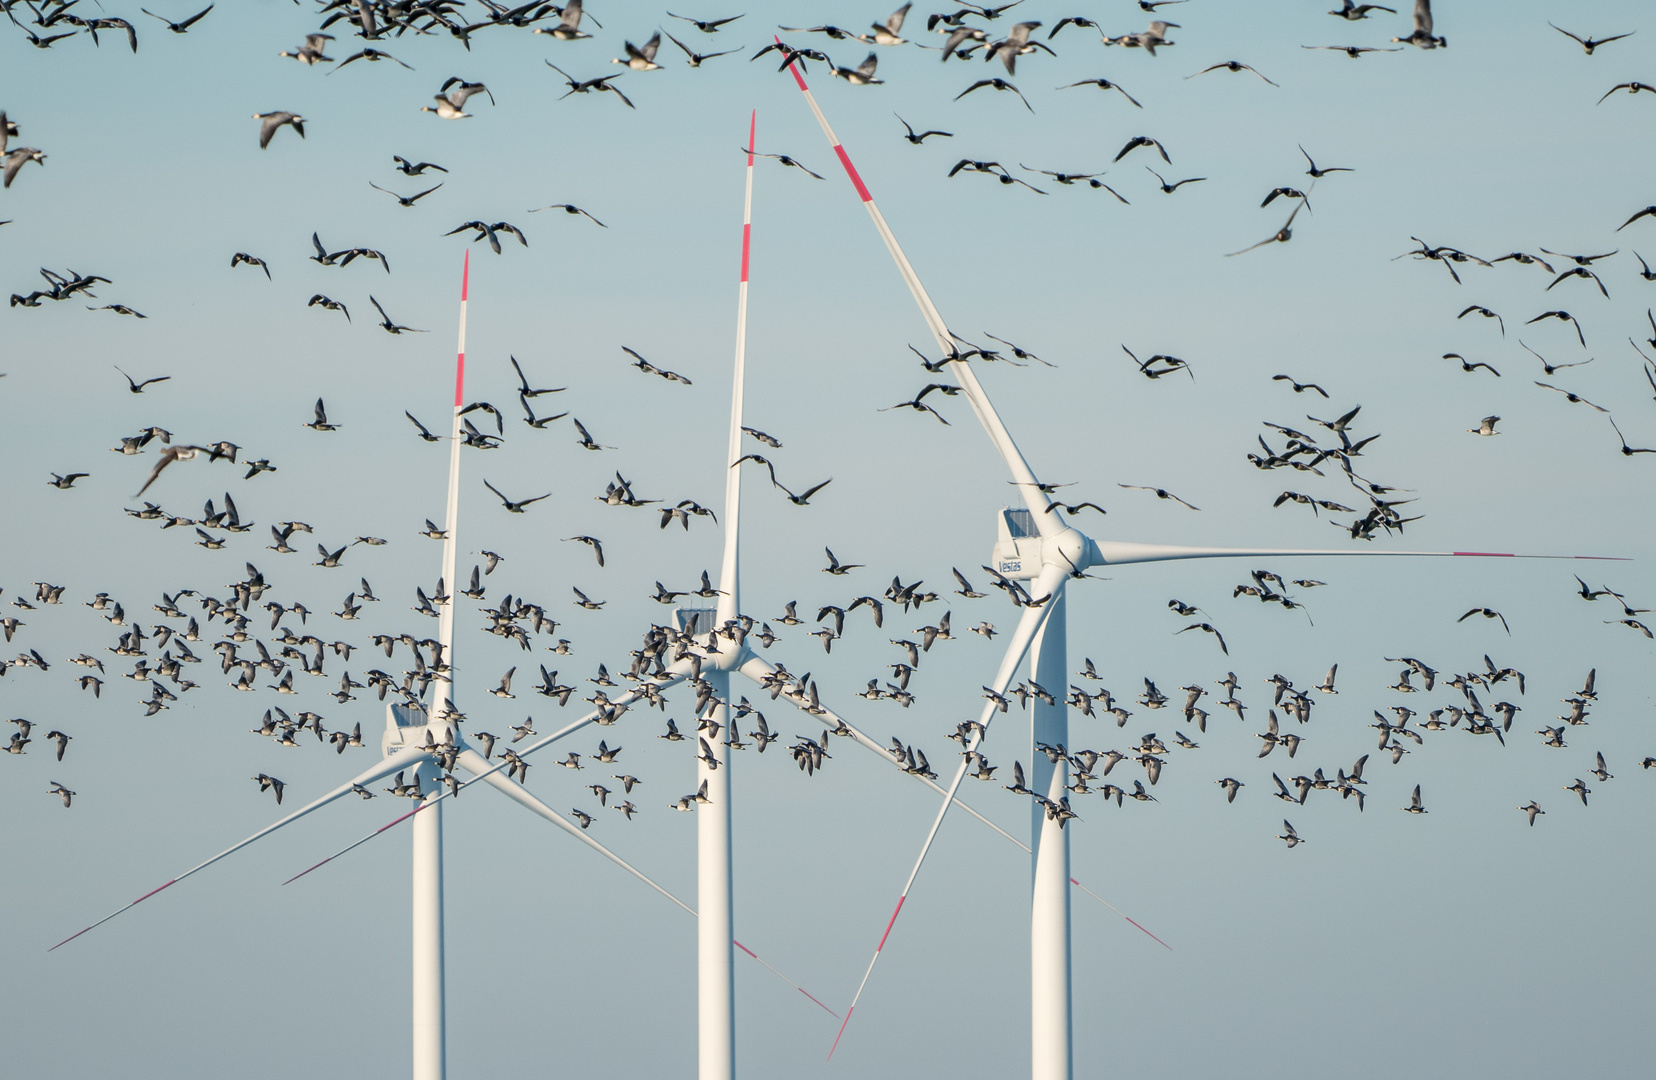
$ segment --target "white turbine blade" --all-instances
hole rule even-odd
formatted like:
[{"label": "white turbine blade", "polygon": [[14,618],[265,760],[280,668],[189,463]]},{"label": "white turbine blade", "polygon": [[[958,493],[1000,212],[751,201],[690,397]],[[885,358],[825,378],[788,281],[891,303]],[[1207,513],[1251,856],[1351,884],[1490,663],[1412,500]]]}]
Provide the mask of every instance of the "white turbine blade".
[{"label": "white turbine blade", "polygon": [[[1035,636],[1056,604],[1057,592],[1065,583],[1066,571],[1047,566],[1036,579],[1031,595],[1052,597],[1038,607],[1027,605],[1013,633],[991,688],[996,695],[1003,695],[1014,674],[1024,659]],[[902,908],[968,769],[968,761],[964,758],[946,791],[943,804],[921,848],[919,855],[901,892],[899,899],[850,1005],[828,1056],[830,1061],[844,1032]],[[998,708],[994,701],[986,700],[980,719],[983,730],[972,741],[967,750],[975,750]]]},{"label": "white turbine blade", "polygon": [[413,768],[429,756],[422,750],[409,749],[388,757],[351,780],[307,804],[252,835],[193,867],[55,945],[48,951],[52,951],[113,919],[136,905],[317,809],[351,792],[354,786],[372,783],[395,772]]},{"label": "white turbine blade", "polygon": [[1069,882],[1120,916],[1135,927],[1168,950],[1172,952],[1172,947],[1132,918],[1114,906],[1073,877],[1071,877]]},{"label": "white turbine blade", "polygon": [[[442,581],[450,599],[440,605],[438,635],[440,660],[452,672],[454,668],[453,643],[453,619],[460,589],[456,578],[460,456],[466,340],[469,281],[469,248],[464,259],[459,317],[454,402],[451,421],[449,472],[444,529],[445,535],[442,557]],[[427,715],[435,716],[443,697],[452,697],[452,686],[445,692],[442,679],[433,681],[432,706]]]},{"label": "white turbine blade", "polygon": [[[853,740],[888,762],[892,762],[892,756],[885,747],[851,724],[833,710],[823,707],[821,715],[832,724],[841,726],[850,731]],[[765,677],[775,672],[775,667],[762,657],[753,655],[737,670],[760,686],[766,685]],[[1026,853],[1030,853],[1030,847],[963,801],[956,798],[955,804],[1016,845]],[[946,789],[929,778],[902,770],[905,775],[911,776],[940,794],[946,794]],[[802,710],[806,707],[794,699],[793,704]]]},{"label": "white turbine blade", "polygon": [[[452,791],[445,789],[429,796],[414,809],[400,816],[288,879],[283,885],[298,879],[384,833],[394,826],[412,817],[417,813],[451,796]],[[523,757],[562,739],[594,721],[602,713],[595,709],[576,721],[517,752]],[[664,690],[682,680],[688,668],[687,662],[679,662],[668,668],[673,677],[656,684]],[[508,767],[508,762],[501,761],[487,767],[485,771],[460,784],[462,790],[481,780]],[[629,704],[640,696],[637,691],[631,691],[614,700],[613,704]]]},{"label": "white turbine blade", "polygon": [[475,779],[484,781],[527,809],[562,829],[598,852],[692,915],[696,914],[694,909],[599,842],[588,833],[567,820],[513,780],[505,776],[473,749],[468,748],[461,751],[457,757],[457,764],[473,774]]},{"label": "white turbine blade", "polygon": [[1318,556],[1347,557],[1466,557],[1489,558],[1581,559],[1608,561],[1626,561],[1617,557],[1581,555],[1527,554],[1481,551],[1454,551],[1255,548],[1211,547],[1152,544],[1122,541],[1091,541],[1094,549],[1091,565],[1103,565],[1204,558]]},{"label": "white turbine blade", "polygon": [[721,593],[716,599],[716,625],[724,626],[737,617],[739,610],[739,521],[741,478],[742,470],[732,466],[741,456],[745,377],[745,358],[751,235],[751,214],[754,172],[754,140],[756,136],[756,109],[751,115],[747,159],[731,414],[725,474],[726,483],[723,557],[721,565],[720,586]]},{"label": "white turbine blade", "polygon": [[[795,63],[788,67],[875,226],[884,241],[939,347],[946,354],[956,351],[958,346],[873,199],[870,193],[804,81],[799,64]],[[967,360],[956,362],[956,372],[977,416],[1006,464],[1042,536],[1056,536],[1066,528],[1060,511],[1048,512],[1051,503],[991,403]]]},{"label": "white turbine blade", "polygon": [[836,1018],[840,1015],[834,1011],[802,987],[792,981],[753,951],[739,941],[733,939],[732,944],[768,969],[780,979],[808,998],[825,1011]]}]

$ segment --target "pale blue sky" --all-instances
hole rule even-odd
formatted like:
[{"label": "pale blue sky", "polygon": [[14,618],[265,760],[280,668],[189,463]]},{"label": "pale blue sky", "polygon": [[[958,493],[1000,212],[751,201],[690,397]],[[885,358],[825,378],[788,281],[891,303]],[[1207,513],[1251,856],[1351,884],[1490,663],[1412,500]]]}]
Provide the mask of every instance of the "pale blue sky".
[{"label": "pale blue sky", "polygon": [[[25,611],[11,650],[38,648],[54,665],[0,680],[5,712],[76,736],[60,765],[42,741],[0,763],[11,1062],[19,1075],[406,1074],[408,840],[395,833],[286,889],[276,883],[400,811],[384,798],[334,806],[48,957],[49,944],[269,821],[277,810],[247,777],[271,771],[303,802],[367,765],[371,752],[285,751],[247,733],[274,696],[230,693],[202,642],[197,691],[150,720],[106,648],[117,634],[80,603],[108,590],[146,623],[163,588],[222,593],[250,559],[332,639],[424,628],[406,606],[438,576],[438,546],[414,534],[442,509],[446,448],[414,439],[404,408],[440,430],[449,395],[463,220],[513,221],[531,246],[473,247],[469,393],[507,411],[506,447],[463,456],[462,566],[484,547],[507,556],[489,586],[546,603],[575,654],[532,656],[478,632],[474,604],[461,601],[457,696],[476,730],[561,715],[527,688],[539,659],[573,682],[620,666],[649,619],[654,581],[682,589],[718,562],[717,529],[657,531],[655,515],[594,502],[618,468],[644,497],[721,504],[746,120],[758,108],[758,149],[794,155],[827,181],[762,161],[756,178],[747,420],[787,444],[771,455],[785,481],[835,480],[803,511],[749,481],[744,518],[744,609],[765,618],[921,578],[942,593],[957,565],[981,588],[1006,476],[962,401],[939,402],[951,426],[887,407],[932,381],[905,346],[931,351],[923,324],[791,81],[747,57],[777,24],[862,26],[888,12],[839,4],[767,4],[713,38],[636,5],[593,6],[605,29],[576,44],[513,31],[382,43],[418,70],[359,63],[335,74],[277,58],[317,26],[312,10],[270,1],[218,7],[182,38],[136,11],[141,50],[74,37],[43,52],[0,32],[5,110],[48,156],[0,197],[0,289],[28,293],[41,266],[111,277],[96,300],[143,310],[144,322],[67,303],[0,313],[0,445],[9,461],[0,602],[63,583],[65,606]],[[1653,80],[1648,4],[1438,3],[1447,50],[1346,57],[1302,44],[1386,44],[1407,15],[1343,23],[1326,6],[1192,2],[1162,12],[1183,27],[1158,55],[1104,48],[1073,27],[1018,67],[1033,116],[1008,94],[950,99],[990,70],[908,47],[880,49],[882,86],[854,88],[813,67],[811,84],[945,317],[964,336],[999,333],[1059,365],[977,370],[1038,475],[1110,510],[1077,522],[1097,538],[1308,547],[1352,543],[1301,507],[1269,507],[1285,487],[1352,504],[1342,483],[1248,466],[1262,419],[1297,427],[1360,404],[1369,476],[1419,493],[1408,535],[1372,545],[1631,556],[1582,574],[1650,602],[1651,457],[1623,458],[1602,416],[1531,385],[1539,377],[1611,408],[1634,446],[1656,446],[1656,409],[1633,348],[1655,294],[1630,252],[1656,257],[1655,221],[1614,228],[1652,198],[1649,97],[1597,98],[1617,82]],[[1215,713],[1200,750],[1173,752],[1152,804],[1116,808],[1082,796],[1072,839],[1075,876],[1174,945],[1166,952],[1083,894],[1074,905],[1077,1076],[1300,1073],[1333,1059],[1354,1076],[1646,1076],[1641,1003],[1652,992],[1650,923],[1651,643],[1574,595],[1576,563],[1268,560],[1269,568],[1330,582],[1304,597],[1313,619],[1230,596],[1254,562],[1124,567],[1075,585],[1069,601],[1072,671],[1089,655],[1119,698],[1239,673],[1250,720]],[[561,835],[478,790],[447,817],[450,1071],[456,1078],[510,1070],[687,1077],[694,1072],[694,941],[688,917]],[[739,1068],[753,1076],[1017,1076],[1028,1063],[1028,858],[962,814],[950,818],[832,1067],[822,1065],[835,1022],[739,956]],[[839,741],[828,770],[807,780],[778,749],[736,762],[736,935],[819,997],[843,1011],[936,806],[932,793]],[[1308,843],[1285,852],[1267,762],[1253,760],[1272,673],[1312,686],[1337,661],[1342,694],[1322,699],[1291,772],[1343,768],[1372,748],[1371,709],[1451,705],[1454,692],[1400,698],[1386,656],[1415,655],[1443,671],[1480,669],[1485,652],[1530,677],[1507,747],[1441,732],[1396,766],[1371,756],[1368,813],[1323,793],[1287,814]],[[852,697],[942,605],[871,628],[855,617],[830,657],[798,626],[769,650],[874,736],[919,743],[941,769],[1000,652],[964,627],[1016,618],[998,595],[950,602],[958,637],[925,657],[911,710]],[[685,898],[694,897],[694,821],[666,810],[693,773],[651,714],[569,743],[622,742],[643,786],[635,822],[603,810],[593,834]],[[227,465],[176,465],[151,494],[183,515],[228,489],[256,528],[217,553],[122,514],[153,460],[107,450],[151,422],[196,443],[229,438],[281,470],[244,483]],[[635,112],[607,94],[566,99],[545,57],[585,79],[659,25],[702,51],[747,46],[735,57],[622,76]],[[1404,259],[1413,235],[1490,258],[1511,251],[1622,252],[1596,265],[1611,294],[1508,263],[1460,270]],[[1048,195],[945,172],[961,156],[1104,176],[1132,202],[1034,180]],[[593,431],[613,452],[580,451],[566,419],[539,433],[518,424],[508,353]],[[1257,204],[1273,186],[1308,184],[1296,143],[1341,172],[1320,182],[1289,243],[1224,259],[1278,229],[1288,211]],[[392,543],[351,549],[340,572],[265,550],[267,524],[295,517],[332,548],[364,532]],[[385,659],[363,652],[283,701],[378,735],[378,703],[335,704],[323,692]],[[1600,707],[1557,751],[1533,735],[1596,665]],[[1132,706],[1125,730],[1074,717],[1072,745],[1106,749],[1184,725]],[[1143,28],[1138,7],[1029,1],[996,24],[1084,13],[1118,34]],[[407,210],[367,185],[423,190],[391,168],[392,153],[449,166],[444,188]],[[584,782],[543,759],[529,786],[557,809],[596,809]],[[489,83],[461,123],[418,112],[449,74]],[[965,798],[1015,832],[1028,808],[996,784],[969,785]],[[308,263],[313,229],[331,246],[381,248],[393,267]],[[1186,357],[1197,379],[1143,380],[1121,347]],[[1230,658],[1165,610],[1169,596],[1202,606],[1230,642]],[[86,650],[110,664],[101,701],[77,690],[65,659]],[[327,615],[363,574],[385,600],[349,626]],[[1615,774],[1584,809],[1565,791],[1598,750]],[[252,112],[302,112],[308,138],[284,131],[261,153]],[[1017,715],[985,747],[999,765],[1030,756]],[[622,344],[695,381],[683,388],[629,370]],[[1119,82],[1145,105],[1056,86],[1099,75]],[[1587,57],[1547,20],[1583,34],[1639,33]],[[1110,158],[1139,133],[1161,139],[1174,160]],[[520,518],[500,510],[482,479],[517,497],[554,492]],[[819,574],[822,546],[869,568],[842,580]],[[1160,484],[1204,508],[1196,514],[1115,484]],[[383,335],[367,297],[430,334]],[[955,135],[911,148],[893,114]],[[1522,323],[1553,307],[1581,318],[1587,349],[1563,325]],[[1164,197],[1144,168],[1209,179]],[[1513,633],[1455,617],[1480,604],[1504,611]],[[170,380],[133,398],[111,366]],[[779,704],[765,712],[786,736],[818,731]],[[1235,57],[1282,85],[1224,72],[1184,77]],[[1279,371],[1322,384],[1331,403],[1269,381]],[[1596,359],[1548,380],[1519,338],[1555,362]],[[317,291],[349,304],[354,322],[303,305]],[[569,200],[610,226],[528,209]],[[339,433],[301,429],[320,394]],[[1503,377],[1463,374],[1444,352],[1493,363]],[[516,702],[482,694],[517,663]],[[269,259],[274,280],[228,261],[239,250]],[[601,535],[608,568],[562,536]],[[1505,339],[1492,321],[1454,316],[1474,302],[1503,314]],[[571,585],[609,603],[595,614],[569,604]],[[55,779],[81,793],[67,813],[46,791]],[[93,474],[67,493],[42,482],[69,470]],[[1213,781],[1230,774],[1248,783],[1230,806]],[[1548,811],[1532,830],[1514,807],[1533,799]],[[1430,815],[1398,813],[1420,782]],[[1493,412],[1501,438],[1465,434]],[[918,7],[906,35],[931,45]],[[851,66],[868,50],[828,44]]]}]

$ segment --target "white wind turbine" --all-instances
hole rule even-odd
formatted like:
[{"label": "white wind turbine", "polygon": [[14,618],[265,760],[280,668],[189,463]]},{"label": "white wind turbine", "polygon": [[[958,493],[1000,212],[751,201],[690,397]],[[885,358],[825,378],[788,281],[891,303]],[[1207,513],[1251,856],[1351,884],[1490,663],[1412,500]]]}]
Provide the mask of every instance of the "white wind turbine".
[{"label": "white wind turbine", "polygon": [[[445,787],[446,768],[457,765],[599,852],[694,915],[687,905],[500,772],[504,763],[491,763],[465,742],[458,729],[459,714],[452,710],[452,681],[445,675],[453,670],[453,600],[442,605],[439,615],[438,652],[431,666],[439,676],[431,682],[429,708],[410,705],[388,706],[381,761],[313,801],[183,873],[52,947],[58,948],[164,890],[321,807],[396,773],[412,774],[421,796],[416,808],[370,835],[376,835],[412,816],[412,1080],[441,1080],[446,1074],[444,959],[442,800],[463,786],[456,781]],[[443,556],[439,596],[454,582],[457,546],[459,457],[463,402],[467,292],[469,283],[469,253],[463,272]],[[601,716],[597,710],[559,736]]]},{"label": "white wind turbine", "polygon": [[[680,622],[698,641],[670,671],[692,670],[707,701],[700,718],[718,725],[716,737],[708,740],[708,752],[697,758],[697,784],[705,784],[707,802],[698,809],[698,1015],[700,1080],[731,1080],[735,1073],[734,983],[731,962],[732,897],[731,786],[730,754],[731,726],[742,717],[730,708],[731,674],[743,675],[775,698],[781,696],[822,721],[832,734],[849,738],[891,763],[891,751],[820,702],[816,688],[754,653],[744,642],[752,620],[741,615],[739,530],[742,450],[747,307],[751,246],[751,214],[756,113],[750,118],[731,413],[727,449],[724,543],[716,607],[710,611],[680,610]],[[949,793],[950,800],[1025,851],[1030,848]],[[902,769],[942,795],[944,789],[922,773]],[[1147,930],[1123,914],[1125,919],[1153,938]]]},{"label": "white wind turbine", "polygon": [[[992,405],[866,187],[807,86],[797,61],[786,65],[885,244],[946,360],[1019,489],[1026,511],[1002,510],[993,560],[997,572],[1008,578],[1034,581],[989,691],[1002,697],[1027,654],[1034,650],[1029,679],[1044,686],[1064,688],[1067,684],[1066,583],[1094,566],[1214,557],[1343,556],[1437,556],[1514,557],[1508,553],[1460,551],[1408,551],[1364,552],[1348,550],[1194,547],[1090,539],[1066,521],[1041,486]],[[1038,803],[1032,806],[1033,879],[1031,921],[1031,1073],[1033,1080],[1071,1080],[1073,1071],[1068,829]],[[842,1035],[968,768],[970,760],[962,760],[842,1024]],[[1032,745],[1068,746],[1067,699],[1055,693],[1050,704],[1039,698],[1033,702]],[[1069,762],[1060,754],[1056,762],[1034,751],[1029,789],[1056,804],[1066,794]],[[977,749],[998,709],[994,700],[987,700],[968,750]],[[1595,558],[1590,556],[1526,556],[1545,558]]]}]

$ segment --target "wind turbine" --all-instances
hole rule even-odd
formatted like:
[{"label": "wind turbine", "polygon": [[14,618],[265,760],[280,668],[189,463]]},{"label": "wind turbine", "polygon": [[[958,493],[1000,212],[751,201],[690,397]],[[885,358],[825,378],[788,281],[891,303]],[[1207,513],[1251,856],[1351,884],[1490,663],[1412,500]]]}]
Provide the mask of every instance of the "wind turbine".
[{"label": "wind turbine", "polygon": [[[894,755],[884,746],[822,704],[814,684],[794,677],[746,647],[745,636],[753,620],[740,615],[740,511],[746,331],[751,244],[751,213],[757,112],[750,117],[731,412],[727,448],[724,542],[716,607],[711,610],[679,609],[680,628],[705,643],[680,651],[701,681],[706,704],[699,719],[719,725],[705,752],[696,759],[698,790],[704,783],[707,801],[698,808],[698,1010],[699,1080],[731,1080],[734,1076],[734,986],[731,967],[732,887],[730,724],[741,719],[730,707],[731,674],[743,675],[774,698],[785,695],[793,704],[823,721],[831,734],[847,737],[891,763]],[[1027,852],[1029,847],[958,799],[951,788],[947,798]],[[942,795],[945,790],[924,774],[903,770]],[[1161,940],[1100,897],[1096,898],[1157,941]]]},{"label": "wind turbine", "polygon": [[[419,805],[390,824],[413,817],[411,922],[412,1080],[442,1080],[446,1073],[444,957],[442,800],[462,786],[448,774],[455,764],[599,852],[689,912],[694,910],[499,771],[503,763],[491,763],[465,742],[458,729],[459,713],[452,708],[453,599],[440,606],[437,654],[432,666],[437,676],[429,685],[430,707],[412,698],[406,705],[388,705],[381,761],[292,813],[168,881],[52,947],[59,948],[157,894],[319,808],[396,773],[412,773]],[[454,579],[457,547],[460,430],[462,422],[469,253],[463,271],[442,569],[439,596]],[[598,709],[559,736],[601,716]]]},{"label": "wind turbine", "polygon": [[[994,698],[1002,696],[1028,653],[1034,652],[1029,679],[1044,686],[1067,686],[1066,585],[1091,567],[1129,563],[1221,557],[1336,556],[1396,557],[1401,556],[1517,557],[1509,553],[1462,551],[1411,551],[1365,552],[1347,550],[1198,547],[1093,540],[1068,522],[1035,477],[936,308],[804,80],[797,56],[786,65],[886,246],[928,326],[1020,492],[1025,510],[1002,510],[993,561],[996,572],[1009,579],[1033,581],[1024,599],[1008,590],[1023,611],[998,668],[968,750],[976,750],[998,710]],[[1036,803],[1032,806],[1031,1035],[1033,1080],[1069,1080],[1073,1075],[1069,868],[1069,840],[1065,822]],[[969,766],[965,760],[957,770],[834,1042],[839,1042]],[[1066,697],[1033,701],[1032,746],[1068,746]],[[1068,786],[1068,760],[1060,753],[1055,761],[1033,752],[1030,791],[1057,804]],[[1592,556],[1523,556],[1542,558],[1597,558]]]}]

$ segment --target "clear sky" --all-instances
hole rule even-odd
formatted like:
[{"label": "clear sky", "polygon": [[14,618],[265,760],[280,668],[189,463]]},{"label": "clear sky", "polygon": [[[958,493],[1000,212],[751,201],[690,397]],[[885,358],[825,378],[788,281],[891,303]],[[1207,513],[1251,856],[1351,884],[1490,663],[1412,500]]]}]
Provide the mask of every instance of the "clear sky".
[{"label": "clear sky", "polygon": [[[406,808],[388,797],[341,802],[48,956],[65,935],[267,823],[279,812],[249,778],[264,771],[288,783],[285,810],[369,765],[374,750],[286,749],[250,733],[266,708],[312,709],[377,745],[383,708],[366,693],[346,705],[327,696],[348,669],[358,681],[384,654],[329,659],[298,695],[234,694],[208,650],[198,688],[146,719],[129,662],[108,652],[120,633],[82,604],[107,591],[148,631],[157,601],[181,587],[221,596],[252,562],[281,602],[310,608],[299,631],[367,646],[372,634],[432,629],[408,608],[438,577],[439,545],[415,534],[442,513],[447,449],[414,433],[404,410],[441,431],[449,400],[464,220],[521,227],[529,246],[472,244],[468,395],[505,413],[505,444],[462,455],[462,568],[496,551],[486,604],[508,592],[546,605],[571,655],[531,654],[480,631],[479,603],[458,600],[456,697],[474,731],[573,716],[601,662],[619,670],[642,631],[670,611],[648,601],[656,581],[682,590],[718,567],[718,530],[659,531],[654,511],[601,505],[618,469],[643,497],[721,506],[744,159],[749,110],[758,109],[758,150],[789,154],[825,178],[761,160],[755,184],[747,422],[786,444],[766,453],[794,490],[832,475],[807,509],[748,475],[743,532],[743,608],[780,632],[768,653],[874,736],[921,745],[943,772],[1017,614],[979,569],[1015,492],[960,399],[934,400],[950,426],[907,410],[879,412],[934,381],[906,347],[936,353],[880,242],[790,79],[747,59],[777,25],[858,28],[880,8],[789,2],[750,10],[711,37],[657,9],[594,4],[591,41],[475,33],[469,52],[445,34],[375,43],[415,68],[338,61],[363,47],[340,23],[319,66],[276,55],[318,28],[314,8],[265,0],[220,5],[182,36],[116,1],[140,32],[135,56],[117,30],[36,49],[10,23],[0,32],[0,106],[39,150],[0,198],[0,290],[26,294],[44,285],[36,268],[111,278],[94,299],[0,312],[1,605],[22,623],[2,656],[37,649],[51,670],[13,666],[0,681],[5,714],[37,725],[27,753],[0,761],[8,1065],[17,1075],[403,1076],[408,1068],[408,843],[401,830],[302,880],[294,873]],[[1075,716],[1071,746],[1124,750],[1148,731],[1201,743],[1171,751],[1157,803],[1078,797],[1071,830],[1075,876],[1174,946],[1169,953],[1083,893],[1074,897],[1076,1075],[1298,1074],[1333,1063],[1354,1076],[1635,1077],[1649,1074],[1653,643],[1577,595],[1576,571],[1634,606],[1650,602],[1653,454],[1624,457],[1608,420],[1533,383],[1557,385],[1610,410],[1633,447],[1656,446],[1656,403],[1630,338],[1648,351],[1656,218],[1618,226],[1651,200],[1651,94],[1595,101],[1618,82],[1656,82],[1649,7],[1633,2],[1497,5],[1440,0],[1436,31],[1451,45],[1350,58],[1303,45],[1388,45],[1408,13],[1345,23],[1319,4],[1186,3],[1161,10],[1181,26],[1155,57],[1069,26],[1011,76],[1034,110],[972,81],[1006,72],[908,46],[878,49],[882,86],[808,76],[944,316],[961,336],[994,333],[1056,366],[979,365],[978,373],[1038,475],[1109,510],[1077,522],[1098,539],[1340,548],[1357,544],[1282,491],[1357,505],[1342,479],[1253,468],[1258,437],[1358,406],[1366,474],[1424,517],[1363,549],[1496,549],[1631,558],[1617,562],[1266,559],[1095,570],[1069,596],[1071,671],[1089,656],[1122,701],[1195,682],[1214,713],[1204,736],[1169,709],[1120,727]],[[689,917],[568,838],[483,790],[451,802],[446,824],[450,1072],[689,1077],[695,1069],[694,939]],[[960,814],[951,816],[831,1067],[835,1021],[738,953],[738,1067],[751,1076],[1016,1076],[1028,1068],[1028,856]],[[838,1011],[847,1003],[933,814],[937,797],[847,741],[815,778],[795,770],[781,746],[734,763],[737,937]],[[636,820],[602,809],[543,753],[528,786],[553,806],[597,815],[592,834],[684,898],[694,898],[695,821],[667,804],[690,789],[687,745],[661,742],[662,713],[570,739],[586,755],[601,736],[641,780]],[[1528,675],[1506,746],[1436,732],[1397,765],[1375,752],[1371,711],[1405,703],[1423,714],[1461,696],[1451,689],[1405,697],[1387,688],[1410,655],[1445,673],[1483,670],[1485,654]],[[188,443],[233,440],[276,473],[198,461],[175,464],[146,495],[179,515],[232,493],[245,520],[222,551],[122,513],[157,457],[108,451],[154,423]],[[775,622],[921,577],[945,598],[874,631],[859,611],[825,656],[801,627]],[[1320,697],[1294,761],[1256,759],[1275,672],[1309,688],[1338,662],[1340,695]],[[911,709],[852,696],[901,655],[889,641],[952,610],[956,636],[924,657]],[[561,82],[623,71],[607,62],[661,27],[701,52],[744,49],[692,70],[665,40],[663,69],[617,80],[637,109]],[[1610,294],[1534,267],[1399,259],[1420,239],[1484,257],[1619,252],[1592,265]],[[1332,774],[1368,752],[1368,810],[1315,791],[1304,807],[1271,799],[1271,772]],[[1084,13],[1112,36],[1144,29],[1129,2],[1028,0],[989,27]],[[539,387],[538,412],[569,411],[615,449],[581,450],[567,418],[539,432],[522,425],[509,355]],[[1308,615],[1231,591],[1251,569],[1327,582],[1296,593]],[[1321,167],[1290,243],[1224,256],[1270,236],[1291,212],[1266,192],[1309,185],[1302,145]],[[1599,703],[1566,748],[1539,738],[1596,667]],[[969,784],[964,797],[1010,830],[1027,829],[1028,806],[996,784]],[[489,85],[455,123],[419,111],[448,76]],[[984,752],[1003,768],[1029,759],[1027,719],[1002,717]],[[361,259],[342,269],[309,262],[311,233],[334,251],[360,245],[386,253],[390,271]],[[1121,347],[1188,360],[1195,377],[1146,380]],[[960,157],[999,161],[1047,194],[973,175],[945,178]],[[261,152],[251,114],[294,110],[307,120]],[[1064,187],[1020,168],[1103,173],[1130,205],[1083,185]],[[536,664],[583,688],[567,710],[532,692]],[[330,614],[362,576],[384,600],[348,624]],[[1231,655],[1166,609],[1174,596],[1207,613]],[[629,368],[623,344],[694,381],[669,384]],[[62,606],[12,607],[37,581],[66,586]],[[101,699],[79,689],[72,655],[107,667]],[[783,702],[764,710],[786,737],[818,733]],[[1637,32],[1588,56],[1547,21],[1585,36]],[[301,519],[291,556],[269,551],[267,525]],[[1210,706],[1235,670],[1248,720]],[[310,566],[315,542],[350,547],[341,569]],[[509,515],[483,479],[517,499],[552,492],[523,516]],[[953,135],[910,146],[894,114]],[[844,579],[821,574],[824,547],[865,567]],[[369,294],[421,335],[378,329]],[[869,49],[802,36],[855,67]],[[115,369],[168,380],[133,396]],[[951,566],[993,596],[953,596]],[[1117,484],[1164,486],[1199,513]],[[515,664],[514,702],[483,693]],[[338,432],[303,429],[324,398]],[[1270,377],[1283,372],[1327,390],[1328,402]],[[1187,77],[1236,58],[1271,79],[1224,71]],[[449,169],[406,178],[392,155]],[[563,537],[601,537],[608,566]],[[530,209],[569,201],[602,222]],[[932,46],[920,7],[903,35]],[[1163,195],[1147,165],[1170,180],[1206,178]],[[1418,782],[1430,814],[1399,812]],[[73,735],[56,762],[44,731]]]}]

